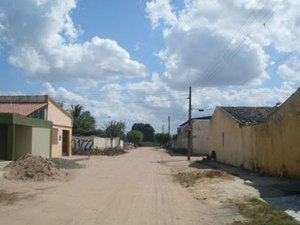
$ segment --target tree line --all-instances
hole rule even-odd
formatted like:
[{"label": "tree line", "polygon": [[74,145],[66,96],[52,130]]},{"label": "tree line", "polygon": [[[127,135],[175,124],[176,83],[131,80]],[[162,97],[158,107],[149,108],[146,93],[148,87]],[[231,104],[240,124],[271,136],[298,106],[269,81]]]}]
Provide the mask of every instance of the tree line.
[{"label": "tree line", "polygon": [[109,137],[111,140],[115,137],[119,137],[124,140],[134,143],[136,145],[142,142],[152,142],[154,141],[161,145],[166,145],[166,143],[170,141],[170,135],[165,133],[155,133],[154,128],[150,124],[146,123],[137,123],[133,124],[130,131],[125,134],[126,126],[125,122],[112,120],[104,124],[104,129],[96,129],[96,120],[94,116],[92,116],[90,112],[84,110],[83,106],[78,104],[76,105],[71,105],[71,109],[68,110],[73,117],[73,134],[76,136],[84,136],[93,135],[101,137]]}]

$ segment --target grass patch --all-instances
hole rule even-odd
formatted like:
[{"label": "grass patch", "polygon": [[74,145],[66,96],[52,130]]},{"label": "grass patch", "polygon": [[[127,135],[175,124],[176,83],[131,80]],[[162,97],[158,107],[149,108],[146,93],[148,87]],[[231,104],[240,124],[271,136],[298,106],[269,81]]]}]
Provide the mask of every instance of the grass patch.
[{"label": "grass patch", "polygon": [[235,222],[231,225],[299,225],[300,223],[296,221],[290,216],[283,212],[279,210],[274,208],[268,204],[263,202],[256,198],[252,198],[243,203],[238,203],[237,206],[240,212],[247,220],[242,222]]},{"label": "grass patch", "polygon": [[205,169],[205,170],[194,171],[186,172],[180,172],[174,175],[174,180],[178,182],[182,185],[186,187],[192,186],[199,180],[206,178],[212,178],[210,179],[217,178],[231,178],[232,176],[222,171],[218,170],[209,169]]}]

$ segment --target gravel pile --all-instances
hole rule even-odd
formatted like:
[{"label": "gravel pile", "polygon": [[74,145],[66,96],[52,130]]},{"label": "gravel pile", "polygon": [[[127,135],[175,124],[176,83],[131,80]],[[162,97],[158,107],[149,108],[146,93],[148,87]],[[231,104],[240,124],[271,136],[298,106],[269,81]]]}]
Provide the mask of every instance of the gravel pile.
[{"label": "gravel pile", "polygon": [[15,161],[10,163],[4,168],[5,172],[4,177],[8,179],[19,180],[42,181],[50,180],[54,180],[63,178],[66,174],[59,169],[54,163],[47,159],[40,156],[35,156],[28,154],[26,154]]},{"label": "gravel pile", "polygon": [[80,164],[72,160],[65,159],[61,158],[53,158],[49,159],[59,168],[64,169],[77,169],[85,167],[85,165]]},{"label": "gravel pile", "polygon": [[90,150],[90,152],[86,150],[77,150],[73,152],[75,156],[76,154],[78,155],[100,155],[111,156],[115,156],[127,153],[127,151],[121,148],[109,148],[107,149],[102,150],[98,149],[94,149]]}]

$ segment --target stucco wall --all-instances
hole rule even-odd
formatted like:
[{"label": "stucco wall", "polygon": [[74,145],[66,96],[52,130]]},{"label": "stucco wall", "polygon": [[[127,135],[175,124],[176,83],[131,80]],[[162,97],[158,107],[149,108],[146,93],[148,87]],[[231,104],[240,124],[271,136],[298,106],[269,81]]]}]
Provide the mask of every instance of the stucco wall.
[{"label": "stucco wall", "polygon": [[[193,154],[210,154],[209,141],[209,124],[210,124],[208,119],[194,119],[191,121],[192,129],[192,135],[191,133],[192,139],[192,150]],[[177,134],[177,140],[176,147],[179,148],[183,148],[187,149],[188,147],[188,124],[185,124],[179,128],[180,130]]]},{"label": "stucco wall", "polygon": [[[236,166],[244,166],[245,168],[285,177],[292,177],[300,179],[300,94],[299,90],[294,94],[272,114],[270,115],[265,123],[249,126],[239,127],[237,122],[228,114],[221,109],[217,107],[210,122],[210,148],[216,151],[217,155],[217,160],[229,164]],[[223,139],[224,132],[224,141]]]},{"label": "stucco wall", "polygon": [[209,141],[209,120],[193,120],[192,123],[192,128],[193,126],[192,133],[192,139],[193,137],[192,145],[193,153],[210,154]]},{"label": "stucco wall", "polygon": [[48,104],[48,121],[52,121],[54,125],[58,125],[62,127],[64,126],[70,128],[72,128],[72,119],[68,116],[55,104],[51,101],[49,99]]},{"label": "stucco wall", "polygon": [[71,150],[72,130],[72,118],[65,113],[64,110],[50,99],[48,102],[48,120],[53,122],[53,128],[58,129],[58,143],[56,144],[52,144],[52,149],[51,156],[53,157],[62,156],[63,154],[62,150],[63,148],[63,130],[65,130],[69,131],[68,143],[69,141],[67,152],[68,155],[71,155]]},{"label": "stucco wall", "polygon": [[282,176],[287,176],[300,178],[300,102],[300,94],[299,91],[292,96],[275,112],[268,118],[267,123],[256,127],[257,130],[256,135],[256,145],[257,149],[255,159],[257,162],[257,169],[265,172]]},{"label": "stucco wall", "polygon": [[254,127],[246,127],[240,128],[238,122],[233,119],[230,115],[221,109],[222,108],[217,107],[210,121],[210,130],[209,134],[210,140],[210,149],[216,151],[217,155],[217,160],[224,163],[236,166],[242,166],[251,169],[253,159]]},{"label": "stucco wall", "polygon": [[15,160],[27,153],[30,153],[31,155],[32,145],[32,127],[22,126],[15,126],[15,143],[14,158]]},{"label": "stucco wall", "polygon": [[32,131],[32,154],[37,155],[43,156],[44,157],[49,158],[50,154],[50,149],[51,145],[50,141],[51,129],[47,128],[33,128]]}]

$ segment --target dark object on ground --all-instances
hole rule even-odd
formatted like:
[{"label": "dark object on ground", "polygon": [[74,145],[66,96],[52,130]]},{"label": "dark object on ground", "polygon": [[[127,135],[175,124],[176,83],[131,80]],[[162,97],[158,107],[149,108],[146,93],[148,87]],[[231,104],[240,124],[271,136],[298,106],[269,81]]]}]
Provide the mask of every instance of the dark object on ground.
[{"label": "dark object on ground", "polygon": [[212,160],[216,160],[217,158],[216,152],[213,150],[210,157],[211,159]]},{"label": "dark object on ground", "polygon": [[75,155],[100,155],[111,156],[115,156],[127,153],[127,151],[121,148],[110,148],[106,149],[102,149],[104,150],[97,149],[93,149],[89,151],[85,150],[77,150],[72,153]]},{"label": "dark object on ground", "polygon": [[41,181],[50,180],[54,180],[63,178],[66,174],[59,169],[55,164],[48,159],[44,158],[40,156],[35,156],[28,154],[27,154],[14,161],[7,165],[4,169],[6,172],[3,176],[8,179],[21,180]]},{"label": "dark object on ground", "polygon": [[77,169],[85,167],[85,165],[80,164],[72,160],[65,159],[61,158],[53,158],[49,159],[59,168],[66,169]]}]

